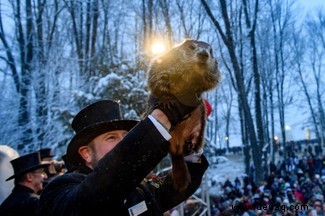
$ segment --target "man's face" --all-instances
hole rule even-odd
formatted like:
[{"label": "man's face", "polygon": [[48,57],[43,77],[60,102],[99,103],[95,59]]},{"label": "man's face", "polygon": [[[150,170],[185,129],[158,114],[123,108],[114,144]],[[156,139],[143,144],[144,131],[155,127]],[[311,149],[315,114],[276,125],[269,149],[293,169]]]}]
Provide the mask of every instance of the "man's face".
[{"label": "man's face", "polygon": [[89,147],[91,150],[91,164],[92,168],[96,167],[99,160],[102,158],[109,152],[124,138],[128,131],[124,130],[113,130],[115,131],[110,131],[105,133],[98,136],[94,139],[92,141],[89,145]]},{"label": "man's face", "polygon": [[314,206],[314,207],[318,213],[319,212],[322,210],[322,203],[318,201],[315,201]]},{"label": "man's face", "polygon": [[44,168],[40,168],[40,169],[35,170],[30,173],[32,173],[32,177],[31,181],[34,191],[37,192],[41,191],[43,188],[43,183],[45,179],[46,181],[47,177],[47,173],[46,175],[45,170]]}]

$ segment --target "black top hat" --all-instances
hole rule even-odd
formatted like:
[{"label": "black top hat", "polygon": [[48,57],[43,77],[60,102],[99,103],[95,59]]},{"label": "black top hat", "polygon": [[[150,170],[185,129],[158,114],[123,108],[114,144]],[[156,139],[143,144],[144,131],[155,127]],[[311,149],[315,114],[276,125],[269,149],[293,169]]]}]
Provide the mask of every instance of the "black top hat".
[{"label": "black top hat", "polygon": [[91,140],[100,135],[106,132],[114,130],[125,130],[129,131],[139,122],[135,120],[126,120],[122,118],[120,111],[119,103],[111,100],[103,100],[94,103],[82,109],[74,118],[72,122],[72,127],[76,133],[72,140],[70,142],[67,149],[67,158],[70,163],[77,166],[83,163],[82,159],[78,152],[79,147],[83,146],[88,145]]},{"label": "black top hat", "polygon": [[50,148],[43,148],[45,149],[40,149],[40,156],[42,161],[45,157],[46,158],[51,157],[51,158],[55,156],[53,155],[52,154],[52,149]]},{"label": "black top hat", "polygon": [[22,156],[10,161],[13,167],[14,171],[14,175],[5,180],[7,181],[10,180],[18,176],[20,176],[27,173],[40,168],[49,166],[49,163],[42,163],[40,157],[40,153],[38,152],[34,152],[36,153],[33,153]]}]

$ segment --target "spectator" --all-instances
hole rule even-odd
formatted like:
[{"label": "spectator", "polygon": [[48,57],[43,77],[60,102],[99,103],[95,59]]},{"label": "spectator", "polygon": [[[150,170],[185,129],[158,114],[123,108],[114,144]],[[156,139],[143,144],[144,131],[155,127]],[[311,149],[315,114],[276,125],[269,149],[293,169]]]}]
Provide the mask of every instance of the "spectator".
[{"label": "spectator", "polygon": [[323,205],[321,200],[315,200],[314,204],[314,208],[316,211],[317,216],[324,216],[324,212]]},{"label": "spectator", "polygon": [[37,206],[39,198],[38,192],[43,189],[43,182],[47,177],[45,170],[49,165],[48,163],[41,163],[40,155],[39,152],[36,152],[19,157],[11,161],[14,170],[14,174],[5,181],[8,181],[14,179],[15,186],[11,193],[3,202],[0,207],[0,216],[18,216],[22,215],[27,216],[35,216],[36,214]]},{"label": "spectator", "polygon": [[52,149],[50,148],[45,148],[40,150],[41,161],[46,162],[50,164],[45,171],[47,175],[48,178],[44,181],[43,185],[44,187],[57,176],[62,172],[60,171],[64,168],[62,166],[63,164],[53,159],[54,155],[52,153]]}]

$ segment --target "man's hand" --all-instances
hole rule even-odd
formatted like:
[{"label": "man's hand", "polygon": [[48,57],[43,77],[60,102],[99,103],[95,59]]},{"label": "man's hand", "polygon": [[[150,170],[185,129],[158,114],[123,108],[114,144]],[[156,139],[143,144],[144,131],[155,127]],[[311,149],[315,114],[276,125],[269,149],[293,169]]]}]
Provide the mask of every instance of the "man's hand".
[{"label": "man's hand", "polygon": [[187,103],[192,105],[186,105],[179,100],[179,99],[175,97],[167,103],[163,103],[159,101],[159,99],[152,95],[149,95],[149,100],[151,104],[154,104],[154,108],[155,108],[159,109],[165,113],[169,120],[172,126],[174,126],[181,122],[189,117],[191,112],[201,103],[201,99],[198,99],[195,95],[194,99],[189,102],[189,98],[192,98],[190,97],[181,97],[182,101],[186,101]]},{"label": "man's hand", "polygon": [[171,125],[171,124],[168,118],[162,110],[158,109],[154,109],[152,113],[150,114],[161,124],[169,131],[170,131]]}]

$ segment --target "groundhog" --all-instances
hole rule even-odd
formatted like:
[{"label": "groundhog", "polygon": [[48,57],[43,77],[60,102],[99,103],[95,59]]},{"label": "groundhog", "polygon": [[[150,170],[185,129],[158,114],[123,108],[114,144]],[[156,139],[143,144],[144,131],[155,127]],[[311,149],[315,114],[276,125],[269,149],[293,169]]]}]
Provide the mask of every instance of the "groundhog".
[{"label": "groundhog", "polygon": [[210,45],[202,41],[191,39],[187,39],[169,51],[162,55],[152,60],[147,71],[147,86],[149,93],[145,115],[148,115],[156,106],[158,101],[166,106],[171,103],[177,98],[184,104],[190,106],[197,106],[187,119],[172,127],[171,132],[171,137],[169,151],[172,162],[172,176],[175,189],[180,191],[186,189],[191,180],[186,163],[185,164],[184,155],[196,152],[203,146],[204,140],[204,134],[206,118],[205,105],[202,99],[202,93],[215,87],[219,84],[220,78],[217,62],[213,56],[212,49]]}]

